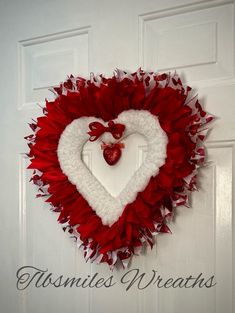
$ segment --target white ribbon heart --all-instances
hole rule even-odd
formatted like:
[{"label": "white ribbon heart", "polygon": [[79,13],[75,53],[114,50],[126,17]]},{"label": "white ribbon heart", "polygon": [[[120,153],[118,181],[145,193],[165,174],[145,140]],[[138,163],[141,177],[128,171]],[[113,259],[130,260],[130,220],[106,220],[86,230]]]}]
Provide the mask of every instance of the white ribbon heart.
[{"label": "white ribbon heart", "polygon": [[[89,140],[88,130],[91,122],[97,121],[105,125],[106,123],[99,119],[92,117],[82,117],[75,120],[67,126],[61,135],[58,146],[57,152],[60,165],[63,172],[68,178],[71,183],[75,185],[78,191],[87,201],[92,208],[101,219],[103,224],[110,226],[118,220],[122,213],[126,205],[132,202],[136,199],[137,193],[143,191],[148,184],[150,178],[157,175],[160,167],[164,164],[166,156],[166,148],[168,140],[166,133],[162,129],[156,116],[152,115],[149,111],[143,110],[128,110],[121,113],[113,122],[123,124],[126,126],[123,138],[135,133],[138,133],[145,137],[147,144],[147,154],[145,159],[140,167],[133,175],[125,187],[117,197],[113,197],[102,185],[97,179],[89,170],[82,160],[82,152],[84,144]],[[104,136],[110,135],[106,133]]]}]

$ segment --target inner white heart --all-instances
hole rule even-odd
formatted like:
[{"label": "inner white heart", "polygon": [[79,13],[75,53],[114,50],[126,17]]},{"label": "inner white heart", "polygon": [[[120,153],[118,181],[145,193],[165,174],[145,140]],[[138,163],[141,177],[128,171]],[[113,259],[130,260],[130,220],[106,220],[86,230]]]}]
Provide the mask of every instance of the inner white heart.
[{"label": "inner white heart", "polygon": [[[122,138],[124,138],[136,133],[141,134],[146,139],[147,145],[147,154],[145,159],[140,167],[133,175],[125,187],[117,197],[113,197],[90,171],[82,160],[82,152],[84,144],[90,139],[88,133],[90,123],[96,121],[106,125],[103,120],[92,117],[82,117],[75,120],[67,126],[61,135],[58,146],[57,152],[60,165],[63,172],[71,183],[75,185],[78,191],[87,201],[92,208],[101,219],[103,224],[110,226],[118,220],[127,204],[131,203],[136,199],[137,193],[143,191],[148,184],[150,178],[157,175],[160,167],[164,164],[166,156],[166,148],[168,140],[166,133],[162,129],[156,116],[152,115],[149,111],[143,110],[128,110],[121,113],[113,122],[124,124],[126,128]],[[116,142],[110,133],[106,133],[97,140],[108,142]]]}]

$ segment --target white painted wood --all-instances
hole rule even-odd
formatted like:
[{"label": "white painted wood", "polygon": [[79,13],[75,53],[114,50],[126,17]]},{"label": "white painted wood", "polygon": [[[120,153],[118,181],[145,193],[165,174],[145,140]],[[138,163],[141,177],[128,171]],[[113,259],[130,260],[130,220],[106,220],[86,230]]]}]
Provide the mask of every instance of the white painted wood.
[{"label": "white painted wood", "polygon": [[[1,186],[0,191],[1,207],[0,230],[0,311],[6,313],[82,312],[97,313],[101,312],[178,313],[196,312],[215,313],[232,313],[235,307],[234,299],[234,269],[235,249],[233,200],[234,192],[233,178],[234,174],[235,111],[234,42],[234,0],[195,1],[187,0],[148,1],[134,0],[122,1],[106,0],[89,2],[70,0],[66,2],[61,0],[49,1],[4,1],[0,2],[0,42],[1,47],[0,70],[1,111],[0,120],[0,158]],[[29,183],[30,173],[26,168],[28,162],[24,155],[27,150],[23,137],[31,132],[26,123],[42,113],[36,103],[43,102],[48,95],[47,87],[64,79],[70,72],[88,76],[90,71],[109,74],[117,67],[135,71],[139,66],[153,70],[176,70],[194,87],[206,109],[218,117],[207,144],[210,165],[199,172],[199,191],[191,196],[191,208],[178,208],[176,219],[170,224],[173,235],[158,235],[155,248],[133,259],[129,269],[139,268],[149,279],[154,268],[163,278],[202,274],[206,277],[216,274],[217,287],[209,289],[159,289],[153,285],[144,290],[139,290],[135,287],[126,292],[126,285],[118,283],[110,289],[56,288],[29,288],[24,291],[16,291],[16,271],[20,266],[30,265],[53,272],[55,278],[62,274],[66,277],[80,276],[84,278],[97,272],[100,277],[114,276],[115,281],[119,281],[125,272],[120,268],[111,272],[106,265],[92,265],[86,263],[76,245],[61,229],[56,220],[56,216],[41,199],[35,199],[36,189]],[[84,151],[84,162],[111,192],[122,188],[122,184],[141,163],[146,154],[145,144],[141,138],[129,138],[130,159],[123,159],[122,171],[108,171],[94,151],[95,146],[90,144]]]},{"label": "white painted wood", "polygon": [[84,27],[82,28],[58,33],[51,35],[41,36],[35,39],[23,40],[19,42],[19,108],[30,105],[34,106],[36,102],[40,102],[45,98],[51,96],[48,90],[51,86],[55,86],[62,82],[69,72],[74,75],[81,72],[81,75],[87,75],[88,71],[88,64],[89,54],[88,50],[89,36],[89,27]]},{"label": "white painted wood", "polygon": [[186,10],[176,9],[169,10],[163,15],[158,12],[142,15],[139,20],[141,37],[140,44],[141,54],[140,56],[143,66],[147,68],[154,66],[161,71],[171,70],[172,68],[177,69],[177,72],[183,74],[187,72],[187,81],[198,81],[202,80],[229,77],[233,74],[233,3],[226,3],[213,7],[203,7],[198,6],[190,7]]}]

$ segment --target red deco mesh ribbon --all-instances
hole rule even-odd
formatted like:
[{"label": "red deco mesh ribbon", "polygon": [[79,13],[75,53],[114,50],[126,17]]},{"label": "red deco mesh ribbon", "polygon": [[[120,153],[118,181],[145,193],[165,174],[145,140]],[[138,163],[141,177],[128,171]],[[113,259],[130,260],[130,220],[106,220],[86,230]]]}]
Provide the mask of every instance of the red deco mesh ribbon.
[{"label": "red deco mesh ribbon", "polygon": [[89,140],[92,141],[96,141],[102,134],[106,132],[110,132],[114,138],[118,140],[119,139],[121,138],[123,133],[125,129],[125,125],[118,123],[114,123],[114,121],[109,121],[108,124],[108,126],[105,126],[99,122],[93,122],[89,124],[90,131],[88,133],[90,136]]}]

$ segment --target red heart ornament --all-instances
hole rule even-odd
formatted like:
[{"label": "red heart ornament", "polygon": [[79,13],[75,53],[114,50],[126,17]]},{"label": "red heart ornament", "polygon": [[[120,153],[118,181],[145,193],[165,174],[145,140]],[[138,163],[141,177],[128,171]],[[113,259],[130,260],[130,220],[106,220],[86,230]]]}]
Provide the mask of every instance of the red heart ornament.
[{"label": "red heart ornament", "polygon": [[119,146],[111,144],[111,145],[106,146],[103,151],[103,156],[106,162],[111,166],[115,165],[119,160],[121,156],[121,150]]}]

